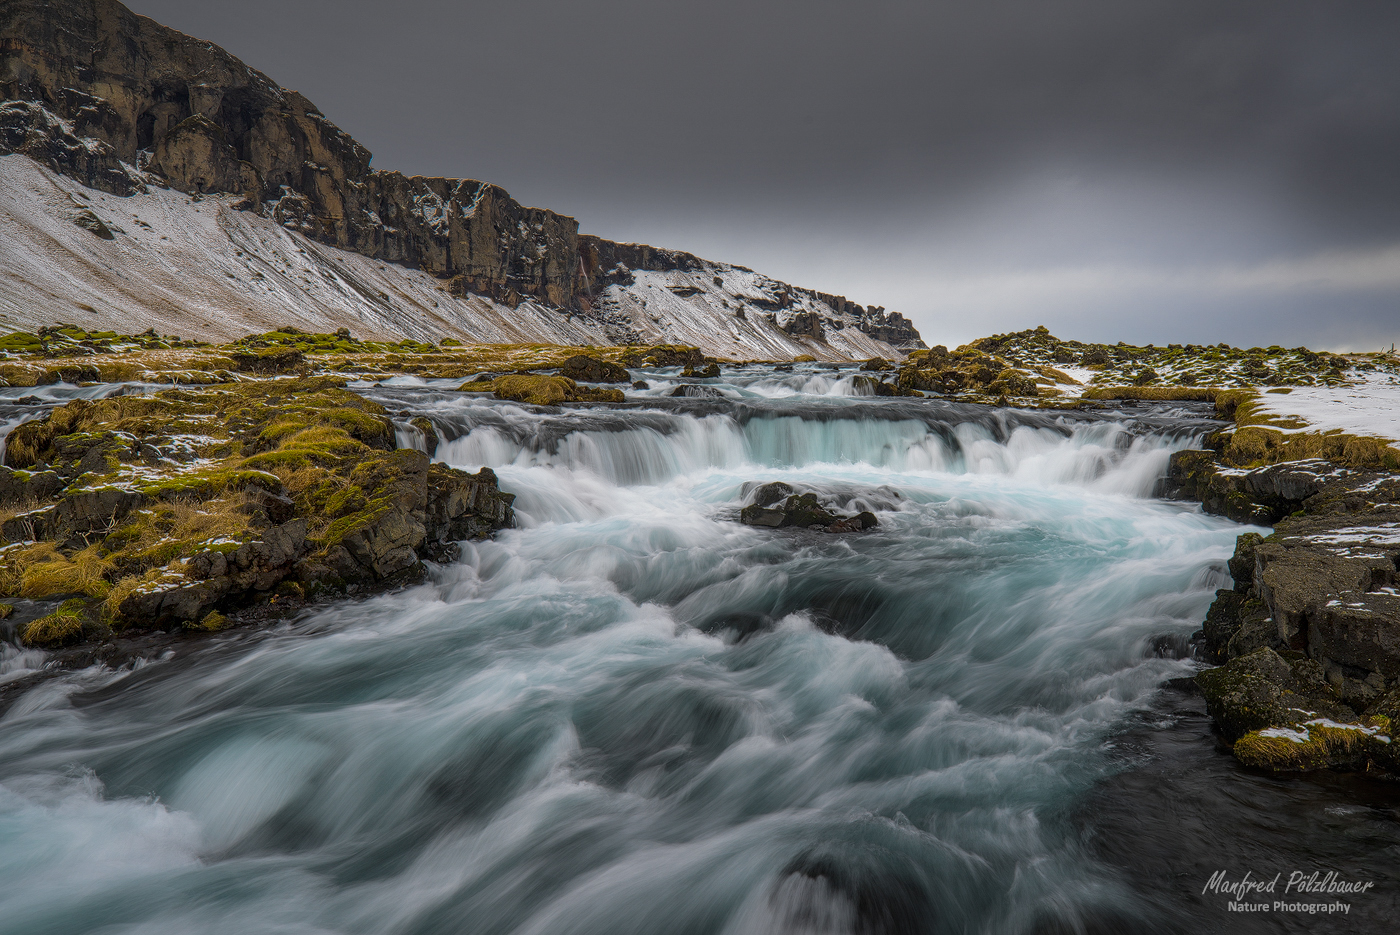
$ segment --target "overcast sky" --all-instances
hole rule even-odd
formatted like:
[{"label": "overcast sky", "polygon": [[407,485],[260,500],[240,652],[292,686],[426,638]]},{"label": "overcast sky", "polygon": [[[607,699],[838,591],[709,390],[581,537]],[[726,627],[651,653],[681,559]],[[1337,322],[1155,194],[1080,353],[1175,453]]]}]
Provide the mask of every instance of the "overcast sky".
[{"label": "overcast sky", "polygon": [[1400,340],[1400,5],[1392,0],[991,0],[895,2],[483,0],[471,3],[344,0],[132,0],[133,10],[224,47],[281,84],[300,91],[374,153],[374,166],[417,174],[480,178],[500,184],[519,200],[576,216],[587,233],[678,248],[905,313],[932,345],[1046,323],[1059,337],[1101,341],[1274,344],[1370,350]]}]

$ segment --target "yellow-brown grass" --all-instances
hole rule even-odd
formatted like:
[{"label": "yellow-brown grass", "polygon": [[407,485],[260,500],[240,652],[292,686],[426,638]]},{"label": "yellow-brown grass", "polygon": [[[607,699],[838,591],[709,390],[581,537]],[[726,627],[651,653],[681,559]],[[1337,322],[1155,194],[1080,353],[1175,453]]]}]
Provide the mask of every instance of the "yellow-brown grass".
[{"label": "yellow-brown grass", "polygon": [[23,564],[19,572],[19,595],[26,598],[37,599],[76,594],[99,598],[107,594],[111,586],[105,576],[113,569],[113,562],[95,543],[67,557],[53,548],[53,543],[40,543],[18,558]]}]

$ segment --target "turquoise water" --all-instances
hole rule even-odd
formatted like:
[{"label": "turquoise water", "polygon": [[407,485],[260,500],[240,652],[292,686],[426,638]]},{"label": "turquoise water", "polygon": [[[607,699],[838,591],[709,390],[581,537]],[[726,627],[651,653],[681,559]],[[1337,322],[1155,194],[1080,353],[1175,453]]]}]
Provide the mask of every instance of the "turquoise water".
[{"label": "turquoise water", "polygon": [[[521,527],[464,547],[462,559],[408,591],[320,608],[278,628],[177,645],[175,653],[120,672],[95,668],[48,680],[16,700],[0,721],[0,932],[772,933],[1035,932],[1152,924],[1120,872],[1093,859],[1070,818],[1096,784],[1118,768],[1111,741],[1190,665],[1174,657],[1203,617],[1240,527],[1149,496],[1172,448],[1188,446],[1195,422],[1049,417],[803,393],[771,400],[641,400],[615,411],[549,412],[406,387],[382,391],[397,410],[431,413],[444,439],[437,456],[467,469],[490,463],[516,499]],[[859,536],[747,528],[734,520],[751,484],[779,479],[815,490],[844,510],[874,509],[881,526]],[[13,672],[42,663],[10,654]]]}]

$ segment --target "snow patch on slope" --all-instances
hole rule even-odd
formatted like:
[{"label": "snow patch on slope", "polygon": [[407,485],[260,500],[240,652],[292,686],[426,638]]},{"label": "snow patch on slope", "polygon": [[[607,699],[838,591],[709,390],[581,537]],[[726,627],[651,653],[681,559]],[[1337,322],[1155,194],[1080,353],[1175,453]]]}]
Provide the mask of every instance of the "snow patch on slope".
[{"label": "snow patch on slope", "polygon": [[[883,358],[900,360],[905,353],[861,331],[856,318],[766,276],[725,264],[709,264],[703,270],[631,271],[632,284],[608,286],[599,297],[600,312],[613,333],[628,331],[637,343],[680,343],[704,347],[713,355],[741,359],[787,359],[807,353],[822,360]],[[820,335],[787,332],[799,315],[820,323]]]}]

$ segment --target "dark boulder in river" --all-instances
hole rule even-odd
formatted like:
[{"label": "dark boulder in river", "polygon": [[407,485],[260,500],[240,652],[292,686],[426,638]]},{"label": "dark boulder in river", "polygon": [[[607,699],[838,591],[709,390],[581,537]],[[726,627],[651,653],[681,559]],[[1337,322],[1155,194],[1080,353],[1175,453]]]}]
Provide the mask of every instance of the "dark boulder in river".
[{"label": "dark boulder in river", "polygon": [[593,383],[624,383],[630,381],[630,375],[625,368],[617,364],[585,355],[575,355],[565,361],[560,371],[561,375],[577,381]]},{"label": "dark boulder in river", "polygon": [[741,522],[752,526],[813,528],[835,533],[860,531],[878,526],[878,519],[871,512],[863,511],[855,515],[843,515],[835,513],[822,504],[814,493],[797,494],[792,486],[783,482],[771,482],[758,488],[751,503],[742,510],[740,516]]}]

